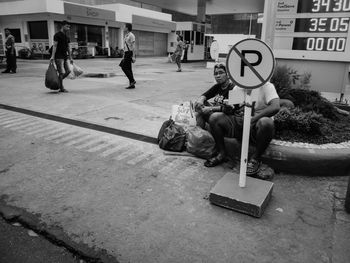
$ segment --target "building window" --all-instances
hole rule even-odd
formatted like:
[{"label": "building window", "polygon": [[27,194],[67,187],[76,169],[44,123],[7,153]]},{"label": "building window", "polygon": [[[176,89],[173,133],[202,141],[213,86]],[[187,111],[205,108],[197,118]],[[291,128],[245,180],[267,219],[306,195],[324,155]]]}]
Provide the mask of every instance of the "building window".
[{"label": "building window", "polygon": [[196,45],[203,45],[204,34],[200,32],[196,32]]},{"label": "building window", "polygon": [[20,29],[15,28],[17,29],[15,29],[11,28],[9,29],[12,35],[13,35],[15,39],[15,43],[19,43],[23,42],[21,40],[21,36]]},{"label": "building window", "polygon": [[29,31],[30,39],[48,39],[48,30],[47,21],[30,21],[32,22],[28,22]]},{"label": "building window", "polygon": [[187,43],[187,41],[190,42],[191,40],[191,31],[184,31],[184,39]]},{"label": "building window", "polygon": [[101,47],[102,45],[102,40],[103,32],[104,28],[99,26],[89,25],[87,25],[87,32],[88,42],[95,43],[99,46]]}]

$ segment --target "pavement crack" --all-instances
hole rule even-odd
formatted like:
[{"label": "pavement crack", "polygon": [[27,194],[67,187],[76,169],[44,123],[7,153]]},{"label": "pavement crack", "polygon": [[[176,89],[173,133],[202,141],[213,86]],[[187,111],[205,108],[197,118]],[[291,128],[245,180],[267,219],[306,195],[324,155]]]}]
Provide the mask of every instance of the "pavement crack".
[{"label": "pavement crack", "polygon": [[309,216],[314,222],[316,219],[317,218],[314,218],[310,215],[305,214],[303,211],[298,210],[296,213],[297,217],[297,219],[299,219],[305,224],[309,226],[320,228],[325,227],[325,224],[318,224],[310,223],[309,220],[306,220],[305,216]]},{"label": "pavement crack", "polygon": [[123,120],[123,118],[115,117],[107,117],[105,118],[104,119],[104,120],[108,120],[112,119],[117,120]]},{"label": "pavement crack", "polygon": [[13,165],[14,167],[14,164],[12,164],[10,165],[4,169],[2,170],[0,170],[0,174],[5,173],[7,173],[10,169]]}]

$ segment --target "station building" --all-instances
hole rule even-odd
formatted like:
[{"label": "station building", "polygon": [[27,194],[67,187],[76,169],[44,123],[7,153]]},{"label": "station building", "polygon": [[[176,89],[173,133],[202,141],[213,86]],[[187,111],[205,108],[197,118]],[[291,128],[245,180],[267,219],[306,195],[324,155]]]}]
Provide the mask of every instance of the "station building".
[{"label": "station building", "polygon": [[207,34],[250,34],[259,36],[262,25],[257,23],[258,12],[263,12],[264,1],[256,0],[235,0],[233,4],[231,0],[220,0],[220,4],[203,0],[188,1],[184,0],[169,1],[129,0],[0,0],[0,42],[0,57],[4,51],[1,47],[1,43],[4,39],[4,28],[9,27],[16,40],[16,52],[26,47],[39,54],[47,51],[53,42],[53,34],[59,30],[59,21],[66,20],[71,23],[70,38],[72,48],[85,47],[91,56],[109,56],[113,50],[123,48],[123,30],[125,23],[133,23],[133,31],[136,36],[136,50],[138,56],[163,56],[175,51],[176,34],[181,34],[188,46],[188,61],[210,59],[209,50],[213,36]]},{"label": "station building", "polygon": [[172,0],[64,0],[0,0],[0,57],[4,55],[4,28],[8,27],[15,36],[17,52],[25,47],[39,53],[45,53],[53,43],[53,36],[59,29],[59,21],[66,20],[71,23],[70,37],[73,50],[84,48],[90,56],[110,56],[113,50],[123,48],[123,30],[126,23],[132,23],[136,39],[136,56],[165,56],[175,50],[176,34],[183,35],[188,48],[187,57],[189,61],[211,59],[209,49],[214,39],[219,43],[218,49],[224,60],[232,45],[245,38],[255,37],[264,41],[272,48],[278,65],[284,65],[298,70],[298,79],[304,78],[317,91],[339,94],[350,94],[350,0],[331,0],[319,5],[320,1],[285,0]]},{"label": "station building", "polygon": [[[176,31],[176,23],[172,21],[172,15],[153,10],[121,4],[111,4],[95,6],[57,0],[28,0],[6,1],[0,1],[0,25],[1,41],[4,42],[4,29],[9,27],[15,38],[17,52],[25,47],[39,53],[46,53],[53,43],[53,36],[60,28],[60,21],[67,20],[71,25],[70,33],[71,48],[86,47],[89,54],[93,56],[104,55],[110,55],[111,50],[119,49],[123,48],[123,30],[126,23],[133,23],[133,31],[136,36],[137,55],[146,56],[163,56],[167,55],[168,43],[168,33]],[[3,48],[0,52],[4,52]]]}]

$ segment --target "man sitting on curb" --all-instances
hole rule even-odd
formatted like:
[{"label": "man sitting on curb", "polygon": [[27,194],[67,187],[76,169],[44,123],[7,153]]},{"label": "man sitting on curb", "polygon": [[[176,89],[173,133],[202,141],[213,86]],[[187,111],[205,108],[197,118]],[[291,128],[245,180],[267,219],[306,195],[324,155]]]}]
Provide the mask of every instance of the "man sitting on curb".
[{"label": "man sitting on curb", "polygon": [[[272,117],[280,110],[280,102],[279,97],[273,84],[268,82],[262,86],[252,91],[258,93],[253,115],[251,119],[250,142],[255,145],[256,150],[252,155],[247,165],[247,175],[255,175],[259,172],[261,164],[261,156],[269,145],[274,135],[274,125]],[[210,116],[208,122],[210,126],[210,130],[215,140],[218,153],[217,155],[207,160],[204,164],[207,167],[213,167],[225,161],[226,157],[224,137],[235,138],[240,141],[242,140],[243,132],[244,107],[241,107],[240,110],[235,110],[233,106],[223,105],[221,108],[221,112],[213,112]],[[244,93],[244,89],[234,86],[233,93],[237,92]]]}]

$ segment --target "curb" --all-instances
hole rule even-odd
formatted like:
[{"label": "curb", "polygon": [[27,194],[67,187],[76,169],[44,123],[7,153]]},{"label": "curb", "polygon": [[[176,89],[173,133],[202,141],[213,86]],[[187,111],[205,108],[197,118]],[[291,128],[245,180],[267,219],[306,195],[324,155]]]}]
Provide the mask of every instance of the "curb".
[{"label": "curb", "polygon": [[77,243],[71,240],[71,239],[60,227],[54,226],[50,226],[40,221],[40,216],[28,212],[23,209],[12,206],[7,204],[6,201],[9,197],[6,195],[0,195],[0,215],[8,222],[16,222],[20,223],[25,227],[32,230],[38,234],[39,234],[54,244],[65,248],[73,254],[86,261],[90,263],[119,263],[116,259],[109,255],[107,253],[105,250],[95,250],[82,243]]},{"label": "curb", "polygon": [[[350,141],[337,144],[329,144],[319,145],[304,143],[294,143],[276,140],[272,140],[262,157],[262,161],[278,172],[314,176],[345,176],[350,174]],[[240,143],[235,139],[229,138],[225,138],[225,146],[230,157],[234,157],[240,156]]]}]

